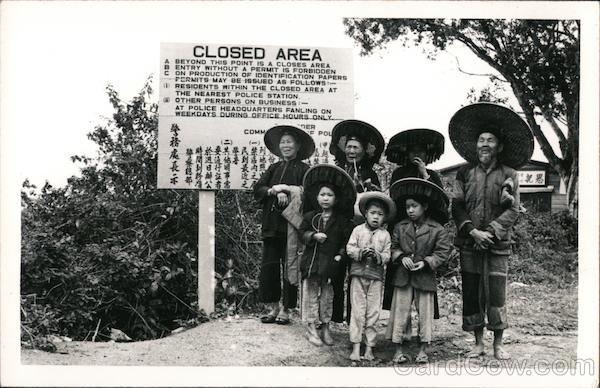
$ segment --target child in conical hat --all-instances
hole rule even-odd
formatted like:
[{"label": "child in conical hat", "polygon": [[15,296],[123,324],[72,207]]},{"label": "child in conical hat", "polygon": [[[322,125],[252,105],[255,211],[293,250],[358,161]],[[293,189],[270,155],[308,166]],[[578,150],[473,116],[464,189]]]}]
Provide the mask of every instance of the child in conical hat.
[{"label": "child in conical hat", "polygon": [[[314,345],[333,345],[329,324],[332,319],[334,290],[333,289],[333,279],[339,278],[344,269],[341,259],[351,230],[350,221],[356,196],[353,182],[349,175],[339,167],[328,165],[317,165],[308,170],[304,178],[304,217],[299,229],[305,244],[305,249],[300,262],[302,281],[302,314],[307,326],[306,337]],[[321,336],[317,331],[317,323],[321,322]]]},{"label": "child in conical hat", "polygon": [[397,204],[401,221],[395,225],[392,235],[392,261],[400,263],[392,274],[393,293],[388,324],[385,337],[396,344],[396,352],[393,359],[394,363],[403,363],[409,361],[402,343],[411,339],[412,334],[411,321],[411,308],[414,302],[419,316],[419,336],[421,344],[420,350],[416,358],[416,363],[428,363],[427,351],[432,338],[434,311],[434,297],[437,287],[435,270],[448,259],[451,251],[450,239],[443,225],[448,220],[447,209],[449,201],[445,193],[436,185],[423,179],[415,178],[406,178],[395,182],[390,189],[390,194]]}]

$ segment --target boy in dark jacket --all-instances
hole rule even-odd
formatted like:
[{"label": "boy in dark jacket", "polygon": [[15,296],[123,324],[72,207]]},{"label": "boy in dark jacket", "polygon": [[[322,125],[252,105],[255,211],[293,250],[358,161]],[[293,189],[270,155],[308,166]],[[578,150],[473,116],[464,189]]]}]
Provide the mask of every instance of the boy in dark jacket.
[{"label": "boy in dark jacket", "polygon": [[[341,260],[350,232],[349,219],[356,196],[351,178],[342,170],[334,166],[320,165],[312,168],[307,172],[304,179],[305,195],[305,213],[299,229],[305,244],[305,248],[300,263],[302,279],[302,312],[307,325],[306,338],[314,345],[319,346],[323,344],[333,345],[333,340],[330,333],[329,324],[332,318],[333,300],[333,290],[332,279],[344,270]],[[317,331],[316,326],[318,321],[322,323],[320,337]]]},{"label": "boy in dark jacket", "polygon": [[392,236],[392,260],[401,263],[392,275],[394,287],[386,338],[397,344],[396,352],[392,361],[399,363],[409,361],[402,346],[403,340],[410,340],[412,334],[411,321],[411,308],[414,301],[419,317],[419,335],[421,343],[420,350],[416,358],[417,363],[428,363],[427,349],[432,337],[434,310],[434,296],[437,285],[435,270],[448,259],[451,251],[451,243],[447,232],[441,224],[447,222],[447,213],[448,199],[445,194],[438,186],[420,178],[408,178],[397,181],[390,190],[390,194],[397,200],[401,220],[394,228]]}]

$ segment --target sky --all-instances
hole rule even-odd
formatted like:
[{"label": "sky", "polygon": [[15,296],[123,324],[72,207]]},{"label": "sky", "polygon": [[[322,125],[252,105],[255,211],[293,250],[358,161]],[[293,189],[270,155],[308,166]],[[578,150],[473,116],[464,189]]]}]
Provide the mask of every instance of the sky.
[{"label": "sky", "polygon": [[[126,101],[137,93],[149,75],[153,75],[157,92],[160,42],[179,42],[331,47],[354,47],[355,118],[369,122],[378,128],[387,140],[401,130],[424,127],[438,130],[446,136],[446,153],[431,167],[442,168],[462,161],[447,139],[447,125],[453,113],[467,103],[466,97],[470,88],[480,89],[490,82],[488,77],[466,75],[458,70],[456,58],[460,60],[461,68],[470,73],[491,73],[492,69],[463,46],[455,45],[430,61],[420,47],[402,47],[398,42],[367,57],[361,56],[352,39],[345,35],[341,17],[304,6],[295,7],[293,12],[272,3],[268,9],[259,2],[241,12],[239,3],[206,4],[198,3],[161,3],[41,2],[8,2],[3,5],[9,16],[2,19],[2,72],[3,114],[9,130],[18,137],[18,158],[15,165],[21,181],[27,178],[39,187],[47,180],[54,185],[64,185],[68,177],[79,172],[78,166],[70,161],[70,156],[78,154],[95,155],[95,145],[85,137],[96,125],[101,125],[112,112],[104,89],[110,82]],[[546,160],[537,145],[533,159]]]}]

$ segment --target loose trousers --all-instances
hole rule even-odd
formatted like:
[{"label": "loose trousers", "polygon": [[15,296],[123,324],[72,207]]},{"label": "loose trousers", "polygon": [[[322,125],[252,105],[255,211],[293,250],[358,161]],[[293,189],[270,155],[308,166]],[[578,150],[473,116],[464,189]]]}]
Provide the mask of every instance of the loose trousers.
[{"label": "loose trousers", "polygon": [[379,317],[383,285],[382,280],[375,280],[354,276],[351,280],[351,284],[350,288],[352,309],[350,323],[350,341],[353,343],[360,343],[364,332],[366,340],[365,342],[367,346],[372,347],[376,345],[376,333],[375,325]]},{"label": "loose trousers", "polygon": [[[508,255],[499,255],[486,251],[463,249],[461,253],[461,267],[463,302],[463,330],[472,331],[486,327],[490,330],[502,330],[508,327],[505,302],[506,298],[506,283],[508,264]],[[487,327],[484,321],[487,314]]]},{"label": "loose trousers", "polygon": [[390,339],[395,343],[401,343],[406,340],[410,340],[412,335],[411,308],[414,301],[418,315],[419,325],[418,332],[421,343],[430,343],[432,339],[434,312],[434,292],[417,289],[409,285],[402,287],[394,287],[390,311],[390,315],[386,332],[386,339]]},{"label": "loose trousers", "polygon": [[285,236],[273,238],[265,238],[263,241],[263,250],[261,267],[259,279],[259,298],[262,303],[274,303],[279,302],[283,295],[283,306],[286,308],[295,308],[297,304],[298,287],[290,284],[284,275],[282,283],[281,275],[282,271],[285,275],[286,245],[287,241]]},{"label": "loose trousers", "polygon": [[332,317],[333,301],[333,286],[329,283],[325,283],[319,278],[314,276],[303,280],[303,289],[302,308],[306,323],[315,323],[319,321],[323,323],[327,323],[331,321]]}]

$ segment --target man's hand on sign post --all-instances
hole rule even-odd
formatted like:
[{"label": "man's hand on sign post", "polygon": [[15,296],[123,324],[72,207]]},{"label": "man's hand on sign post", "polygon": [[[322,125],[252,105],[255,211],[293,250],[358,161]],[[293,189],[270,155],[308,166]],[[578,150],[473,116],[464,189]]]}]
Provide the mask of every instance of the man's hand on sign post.
[{"label": "man's hand on sign post", "polygon": [[278,194],[277,192],[277,197],[278,203],[280,207],[284,207],[287,206],[288,202],[288,197],[286,193],[280,192]]}]

